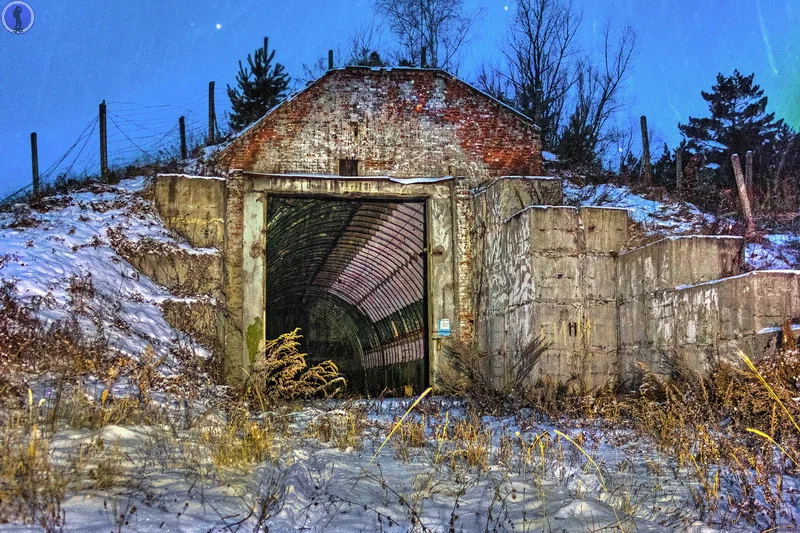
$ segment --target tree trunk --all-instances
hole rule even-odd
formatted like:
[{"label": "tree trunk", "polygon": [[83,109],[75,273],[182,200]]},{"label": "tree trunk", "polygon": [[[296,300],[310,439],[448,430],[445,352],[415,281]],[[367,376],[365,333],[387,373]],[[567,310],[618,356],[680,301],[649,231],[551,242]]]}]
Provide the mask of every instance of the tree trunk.
[{"label": "tree trunk", "polygon": [[743,212],[747,222],[746,235],[748,236],[753,234],[755,230],[755,226],[748,193],[738,154],[732,154],[731,158],[739,195],[742,206]]}]

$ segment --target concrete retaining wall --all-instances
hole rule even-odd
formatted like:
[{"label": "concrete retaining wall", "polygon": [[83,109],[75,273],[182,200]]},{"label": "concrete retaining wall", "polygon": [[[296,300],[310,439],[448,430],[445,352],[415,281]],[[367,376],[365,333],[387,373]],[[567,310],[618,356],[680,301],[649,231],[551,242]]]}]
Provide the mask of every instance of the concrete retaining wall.
[{"label": "concrete retaining wall", "polygon": [[220,344],[221,334],[221,324],[218,310],[214,301],[201,299],[191,300],[184,300],[172,299],[164,301],[161,305],[166,321],[175,329],[190,335],[196,340],[208,347],[216,354],[221,348]]},{"label": "concrete retaining wall", "polygon": [[[264,201],[268,194],[319,194],[344,197],[427,198],[429,233],[429,317],[431,329],[440,317],[454,318],[453,333],[489,354],[488,365],[498,385],[508,380],[522,346],[541,335],[550,345],[530,379],[551,378],[562,382],[579,380],[590,387],[631,376],[638,361],[662,372],[666,355],[681,354],[696,370],[708,370],[715,361],[735,360],[739,348],[756,359],[776,347],[780,325],[787,320],[800,324],[800,271],[741,272],[744,245],[741,238],[704,236],[669,238],[622,254],[629,224],[625,209],[563,207],[560,179],[503,177],[469,193],[463,180],[405,186],[386,180],[317,179],[310,177],[233,174],[227,181],[160,175],[153,187],[155,205],[167,224],[198,246],[224,247],[223,253],[194,254],[183,250],[142,252],[137,248],[120,252],[144,274],[182,294],[207,294],[222,299],[227,319],[221,322],[211,307],[166,306],[165,311],[180,328],[202,336],[205,330],[220,338],[226,355],[224,367],[229,381],[236,383],[246,362],[245,332],[263,316]],[[432,342],[431,358],[432,378],[441,364],[438,342]],[[222,241],[227,216],[227,241]]]},{"label": "concrete retaining wall", "polygon": [[[594,388],[612,380],[630,378],[638,361],[662,373],[666,355],[680,354],[697,370],[706,371],[717,360],[735,361],[739,348],[756,359],[775,347],[781,323],[800,314],[800,272],[755,272],[739,276],[743,260],[743,240],[737,237],[694,236],[670,238],[621,254],[627,240],[628,219],[626,210],[553,206],[519,207],[538,198],[524,193],[534,186],[541,187],[544,181],[500,179],[475,193],[475,283],[476,335],[479,348],[489,354],[489,366],[498,385],[508,380],[522,347],[540,335],[551,345],[534,370],[531,379],[550,378],[560,382],[577,381]],[[556,194],[538,201],[557,200]]]},{"label": "concrete retaining wall", "polygon": [[616,275],[615,256],[627,240],[627,211],[618,209],[536,206],[519,209],[519,189],[524,182],[507,180],[498,182],[475,197],[479,271],[476,304],[478,323],[477,339],[480,348],[488,353],[494,378],[499,385],[509,378],[521,349],[533,339],[542,336],[551,345],[534,370],[533,380],[547,376],[564,382],[573,377],[581,379],[589,386],[597,386],[617,374],[617,351]]},{"label": "concrete retaining wall", "polygon": [[144,247],[137,247],[134,254],[124,248],[117,251],[140,272],[159,284],[169,289],[175,294],[195,296],[207,295],[217,298],[221,297],[221,285],[223,273],[223,260],[221,254],[211,251],[207,253],[194,253],[179,248],[169,249],[165,247],[151,250]]},{"label": "concrete retaining wall", "polygon": [[617,282],[620,328],[619,347],[622,379],[628,379],[638,360],[657,372],[663,370],[664,355],[675,352],[679,347],[698,369],[706,367],[717,347],[712,345],[717,339],[713,332],[718,329],[718,316],[711,310],[716,308],[716,291],[680,290],[681,286],[691,286],[738,274],[742,263],[743,243],[741,238],[697,236],[665,239],[631,251],[620,256],[617,263]]},{"label": "concrete retaining wall", "polygon": [[224,237],[225,179],[193,177],[182,175],[159,175],[152,186],[154,206],[167,226],[186,238],[195,247],[207,247],[222,248]]},{"label": "concrete retaining wall", "polygon": [[757,271],[737,276],[653,293],[646,296],[643,302],[624,303],[620,307],[620,320],[628,323],[621,330],[620,354],[623,379],[630,377],[636,362],[640,361],[657,372],[664,372],[666,356],[678,355],[684,358],[694,370],[707,371],[716,363],[723,361],[738,363],[737,351],[741,350],[754,359],[759,359],[776,348],[780,335],[780,326],[787,320],[797,324],[800,311],[800,271]]}]

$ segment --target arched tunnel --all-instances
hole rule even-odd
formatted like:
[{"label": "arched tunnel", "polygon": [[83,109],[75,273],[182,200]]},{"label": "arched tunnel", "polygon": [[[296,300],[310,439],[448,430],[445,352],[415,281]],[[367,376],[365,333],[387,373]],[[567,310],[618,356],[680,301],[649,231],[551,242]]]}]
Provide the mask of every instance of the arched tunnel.
[{"label": "arched tunnel", "polygon": [[426,217],[424,201],[360,200],[307,197],[269,196],[267,211],[266,335],[271,339],[300,326],[309,365],[328,359],[333,360],[347,379],[352,391],[379,395],[387,390],[401,392],[409,385],[417,393],[428,385],[426,275]]}]

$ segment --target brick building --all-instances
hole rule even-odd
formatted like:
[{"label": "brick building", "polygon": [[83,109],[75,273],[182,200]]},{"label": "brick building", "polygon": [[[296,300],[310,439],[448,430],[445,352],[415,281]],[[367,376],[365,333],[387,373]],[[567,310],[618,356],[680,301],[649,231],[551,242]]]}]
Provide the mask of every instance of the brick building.
[{"label": "brick building", "polygon": [[524,116],[444,71],[428,69],[377,69],[354,67],[331,71],[263,117],[218,154],[223,176],[215,180],[163,175],[155,183],[155,203],[166,222],[196,244],[222,249],[216,268],[198,267],[214,279],[213,295],[221,305],[203,316],[216,314],[221,365],[229,382],[242,382],[263,341],[300,326],[311,362],[332,358],[356,387],[368,391],[420,389],[437,381],[448,336],[471,342],[488,355],[487,362],[498,384],[507,381],[526,345],[543,337],[548,347],[530,377],[594,386],[631,377],[638,360],[657,370],[665,355],[682,354],[699,371],[741,349],[756,357],[775,346],[775,333],[784,320],[800,317],[800,272],[744,272],[742,239],[699,236],[668,239],[630,250],[626,210],[564,206],[561,179],[542,177],[541,141],[536,126]]},{"label": "brick building", "polygon": [[[525,116],[443,70],[434,69],[349,67],[330,71],[257,121],[219,154],[219,162],[228,170],[225,217],[225,278],[223,286],[228,312],[225,340],[228,374],[237,373],[237,353],[243,353],[242,364],[246,366],[256,350],[256,340],[278,333],[275,312],[271,321],[268,309],[281,305],[269,296],[254,297],[252,285],[270,286],[270,280],[282,279],[283,286],[267,292],[296,290],[292,297],[303,310],[281,310],[282,324],[304,324],[312,337],[332,315],[358,332],[354,356],[365,360],[386,359],[396,368],[409,367],[400,378],[368,378],[396,386],[405,379],[421,387],[432,371],[430,354],[442,346],[432,331],[440,319],[450,320],[453,333],[470,336],[472,327],[470,272],[469,189],[504,175],[538,175],[542,169],[541,142],[537,126]],[[300,193],[311,197],[344,196],[349,198],[395,200],[389,206],[359,205],[360,233],[337,227],[332,231],[302,234],[306,245],[313,241],[317,255],[305,255],[299,262],[318,265],[308,273],[287,265],[285,274],[278,260],[268,269],[270,259],[249,250],[269,248],[263,237],[248,220],[248,194],[255,217],[261,217],[270,202]],[[347,340],[333,330],[323,333],[326,342],[316,344],[320,352],[340,352]],[[355,248],[369,250],[373,257],[360,266],[361,278],[341,281],[366,252],[354,252]],[[319,203],[315,209],[329,209],[324,219],[330,225],[343,208]],[[342,233],[352,241],[333,243],[325,240],[330,233]],[[415,202],[421,206],[411,224],[402,221]],[[367,299],[357,295],[362,284],[372,287],[376,295]],[[398,251],[411,240],[419,242],[418,250]],[[374,235],[369,242],[355,241],[354,233]],[[329,264],[333,262],[351,265],[342,274]],[[390,270],[378,271],[378,264],[391,264]],[[336,302],[320,304],[334,293]],[[330,286],[318,287],[326,275]],[[296,231],[302,221],[290,226]],[[264,277],[253,283],[253,275]],[[279,271],[271,277],[262,273]]]},{"label": "brick building", "polygon": [[405,68],[379,69],[364,67],[350,67],[330,71],[293,97],[279,105],[241,135],[223,154],[225,166],[250,172],[279,174],[296,173],[331,174],[343,176],[374,176],[419,177],[466,176],[473,186],[492,178],[504,175],[540,175],[542,168],[541,144],[538,129],[527,117],[442,70]]}]

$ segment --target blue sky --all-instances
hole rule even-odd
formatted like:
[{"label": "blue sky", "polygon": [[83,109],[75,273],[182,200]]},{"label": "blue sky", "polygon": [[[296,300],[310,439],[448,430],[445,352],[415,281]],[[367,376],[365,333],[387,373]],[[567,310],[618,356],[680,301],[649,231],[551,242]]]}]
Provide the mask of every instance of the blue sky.
[{"label": "blue sky", "polygon": [[[259,46],[265,34],[292,76],[302,78],[302,63],[312,63],[329,49],[345,46],[352,31],[373,21],[370,0],[218,1],[143,0],[123,3],[96,0],[28,0],[37,14],[34,28],[21,36],[0,30],[0,196],[26,184],[30,178],[29,132],[38,131],[41,169],[51,166],[74,142],[96,114],[99,102],[106,99],[117,123],[110,124],[111,148],[124,156],[136,153],[138,146],[168,132],[180,114],[186,114],[192,131],[202,128],[207,83],[216,80],[218,105],[225,110],[225,85],[234,81],[238,61]],[[617,25],[631,24],[638,33],[638,52],[625,94],[626,108],[619,121],[627,123],[647,114],[656,142],[678,143],[677,123],[706,113],[699,91],[709,89],[717,72],[730,73],[735,67],[746,73],[753,73],[770,98],[770,109],[796,127],[800,125],[800,7],[797,0],[574,0],[585,14],[580,46],[591,51],[606,19]],[[466,0],[469,7],[483,7],[483,17],[462,59],[459,75],[470,81],[481,62],[497,58],[515,6],[514,2]],[[78,162],[93,159],[96,148],[90,140]]]}]

